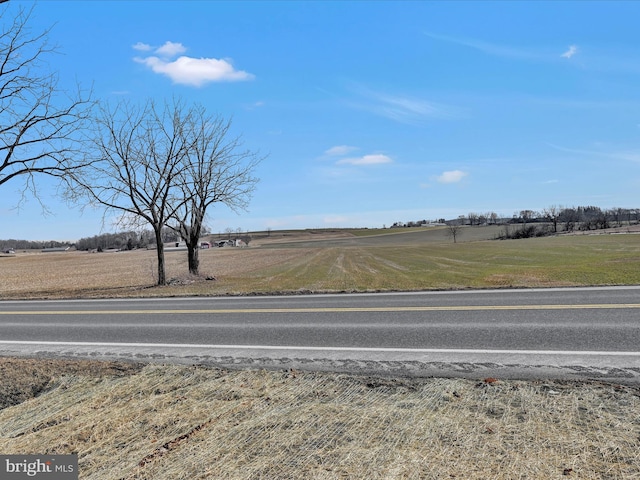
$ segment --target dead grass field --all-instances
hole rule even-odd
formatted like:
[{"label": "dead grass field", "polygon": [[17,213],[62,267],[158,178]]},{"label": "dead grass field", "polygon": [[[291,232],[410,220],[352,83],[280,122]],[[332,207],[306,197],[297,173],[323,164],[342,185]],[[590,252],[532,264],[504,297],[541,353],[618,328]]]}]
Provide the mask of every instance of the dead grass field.
[{"label": "dead grass field", "polygon": [[[6,454],[79,454],[80,479],[440,479],[449,478],[472,479],[640,479],[640,389],[591,382],[571,383],[554,381],[524,382],[489,379],[480,382],[460,379],[391,379],[294,371],[228,371],[209,367],[105,364],[97,362],[34,361],[26,359],[4,359],[0,364],[1,396],[20,403],[0,411],[0,451]],[[10,391],[12,383],[27,391],[32,384],[30,399],[18,398]]]}]

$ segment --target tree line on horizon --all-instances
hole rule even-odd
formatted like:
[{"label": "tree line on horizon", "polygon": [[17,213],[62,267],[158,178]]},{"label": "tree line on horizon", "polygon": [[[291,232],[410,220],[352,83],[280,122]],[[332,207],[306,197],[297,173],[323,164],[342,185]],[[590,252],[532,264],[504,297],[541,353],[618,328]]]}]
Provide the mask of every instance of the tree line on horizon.
[{"label": "tree line on horizon", "polygon": [[[626,225],[640,224],[640,208],[624,208],[620,207],[605,209],[595,206],[583,206],[573,207],[551,206],[540,211],[524,210],[515,213],[510,217],[502,217],[494,212],[483,213],[471,212],[466,215],[461,215],[454,219],[447,220],[443,218],[437,220],[433,223],[447,225],[483,226],[488,225],[530,224],[543,223],[550,225],[551,232],[556,233],[560,231],[571,232],[577,230],[585,231],[611,228]],[[427,225],[432,223],[426,220],[395,222],[390,228],[417,227]]]}]

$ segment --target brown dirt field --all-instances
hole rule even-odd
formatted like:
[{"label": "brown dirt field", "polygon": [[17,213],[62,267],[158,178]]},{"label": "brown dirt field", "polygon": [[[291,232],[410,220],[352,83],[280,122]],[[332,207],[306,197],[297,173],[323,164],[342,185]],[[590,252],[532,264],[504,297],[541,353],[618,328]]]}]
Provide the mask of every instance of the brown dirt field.
[{"label": "brown dirt field", "polygon": [[[138,251],[97,254],[79,251],[55,253],[40,253],[22,254],[18,257],[0,258],[0,265],[3,273],[0,277],[0,298],[62,298],[69,297],[80,298],[93,296],[150,295],[149,287],[153,287],[157,277],[157,262],[155,250],[136,250]],[[200,257],[203,276],[213,271],[219,277],[247,275],[256,270],[299,258],[309,254],[310,249],[286,249],[270,250],[268,254],[257,248],[238,249],[234,248],[203,250]],[[184,251],[169,252],[165,254],[167,278],[172,279],[177,286],[192,281],[185,271],[186,255]],[[170,294],[165,287],[155,294]]]}]

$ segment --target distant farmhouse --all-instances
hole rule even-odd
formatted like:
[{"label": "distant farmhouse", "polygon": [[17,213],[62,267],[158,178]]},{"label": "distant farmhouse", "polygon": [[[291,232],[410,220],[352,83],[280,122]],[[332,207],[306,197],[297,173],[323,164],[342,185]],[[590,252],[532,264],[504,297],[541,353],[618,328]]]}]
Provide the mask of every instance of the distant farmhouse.
[{"label": "distant farmhouse", "polygon": [[56,247],[44,248],[42,249],[42,253],[46,253],[63,252],[69,251],[71,247],[67,246],[68,247]]},{"label": "distant farmhouse", "polygon": [[213,243],[218,247],[247,247],[247,243],[243,240],[238,238],[238,239],[219,240]]}]

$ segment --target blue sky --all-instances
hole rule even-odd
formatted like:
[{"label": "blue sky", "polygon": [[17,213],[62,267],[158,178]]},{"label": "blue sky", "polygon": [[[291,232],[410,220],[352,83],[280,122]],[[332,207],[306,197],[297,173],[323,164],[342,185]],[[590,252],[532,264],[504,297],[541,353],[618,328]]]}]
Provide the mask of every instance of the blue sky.
[{"label": "blue sky", "polygon": [[[400,221],[457,217],[472,212],[495,212],[504,217],[524,209],[540,210],[551,205],[640,208],[640,52],[640,2],[514,2],[337,2],[192,2],[58,1],[37,2],[31,24],[35,32],[54,24],[49,38],[62,53],[49,58],[49,65],[60,73],[60,86],[92,85],[97,100],[182,99],[203,104],[210,113],[233,118],[233,132],[242,135],[246,147],[269,156],[255,173],[261,178],[248,212],[237,215],[222,208],[212,209],[208,223],[212,231],[338,227],[380,227]],[[103,227],[101,211],[71,209],[53,197],[54,187],[41,182],[42,198],[54,215],[43,216],[38,201],[30,200],[17,210],[19,182],[5,184],[1,191],[0,238],[73,240],[113,229],[108,218]],[[11,0],[11,9],[31,2]]]}]

